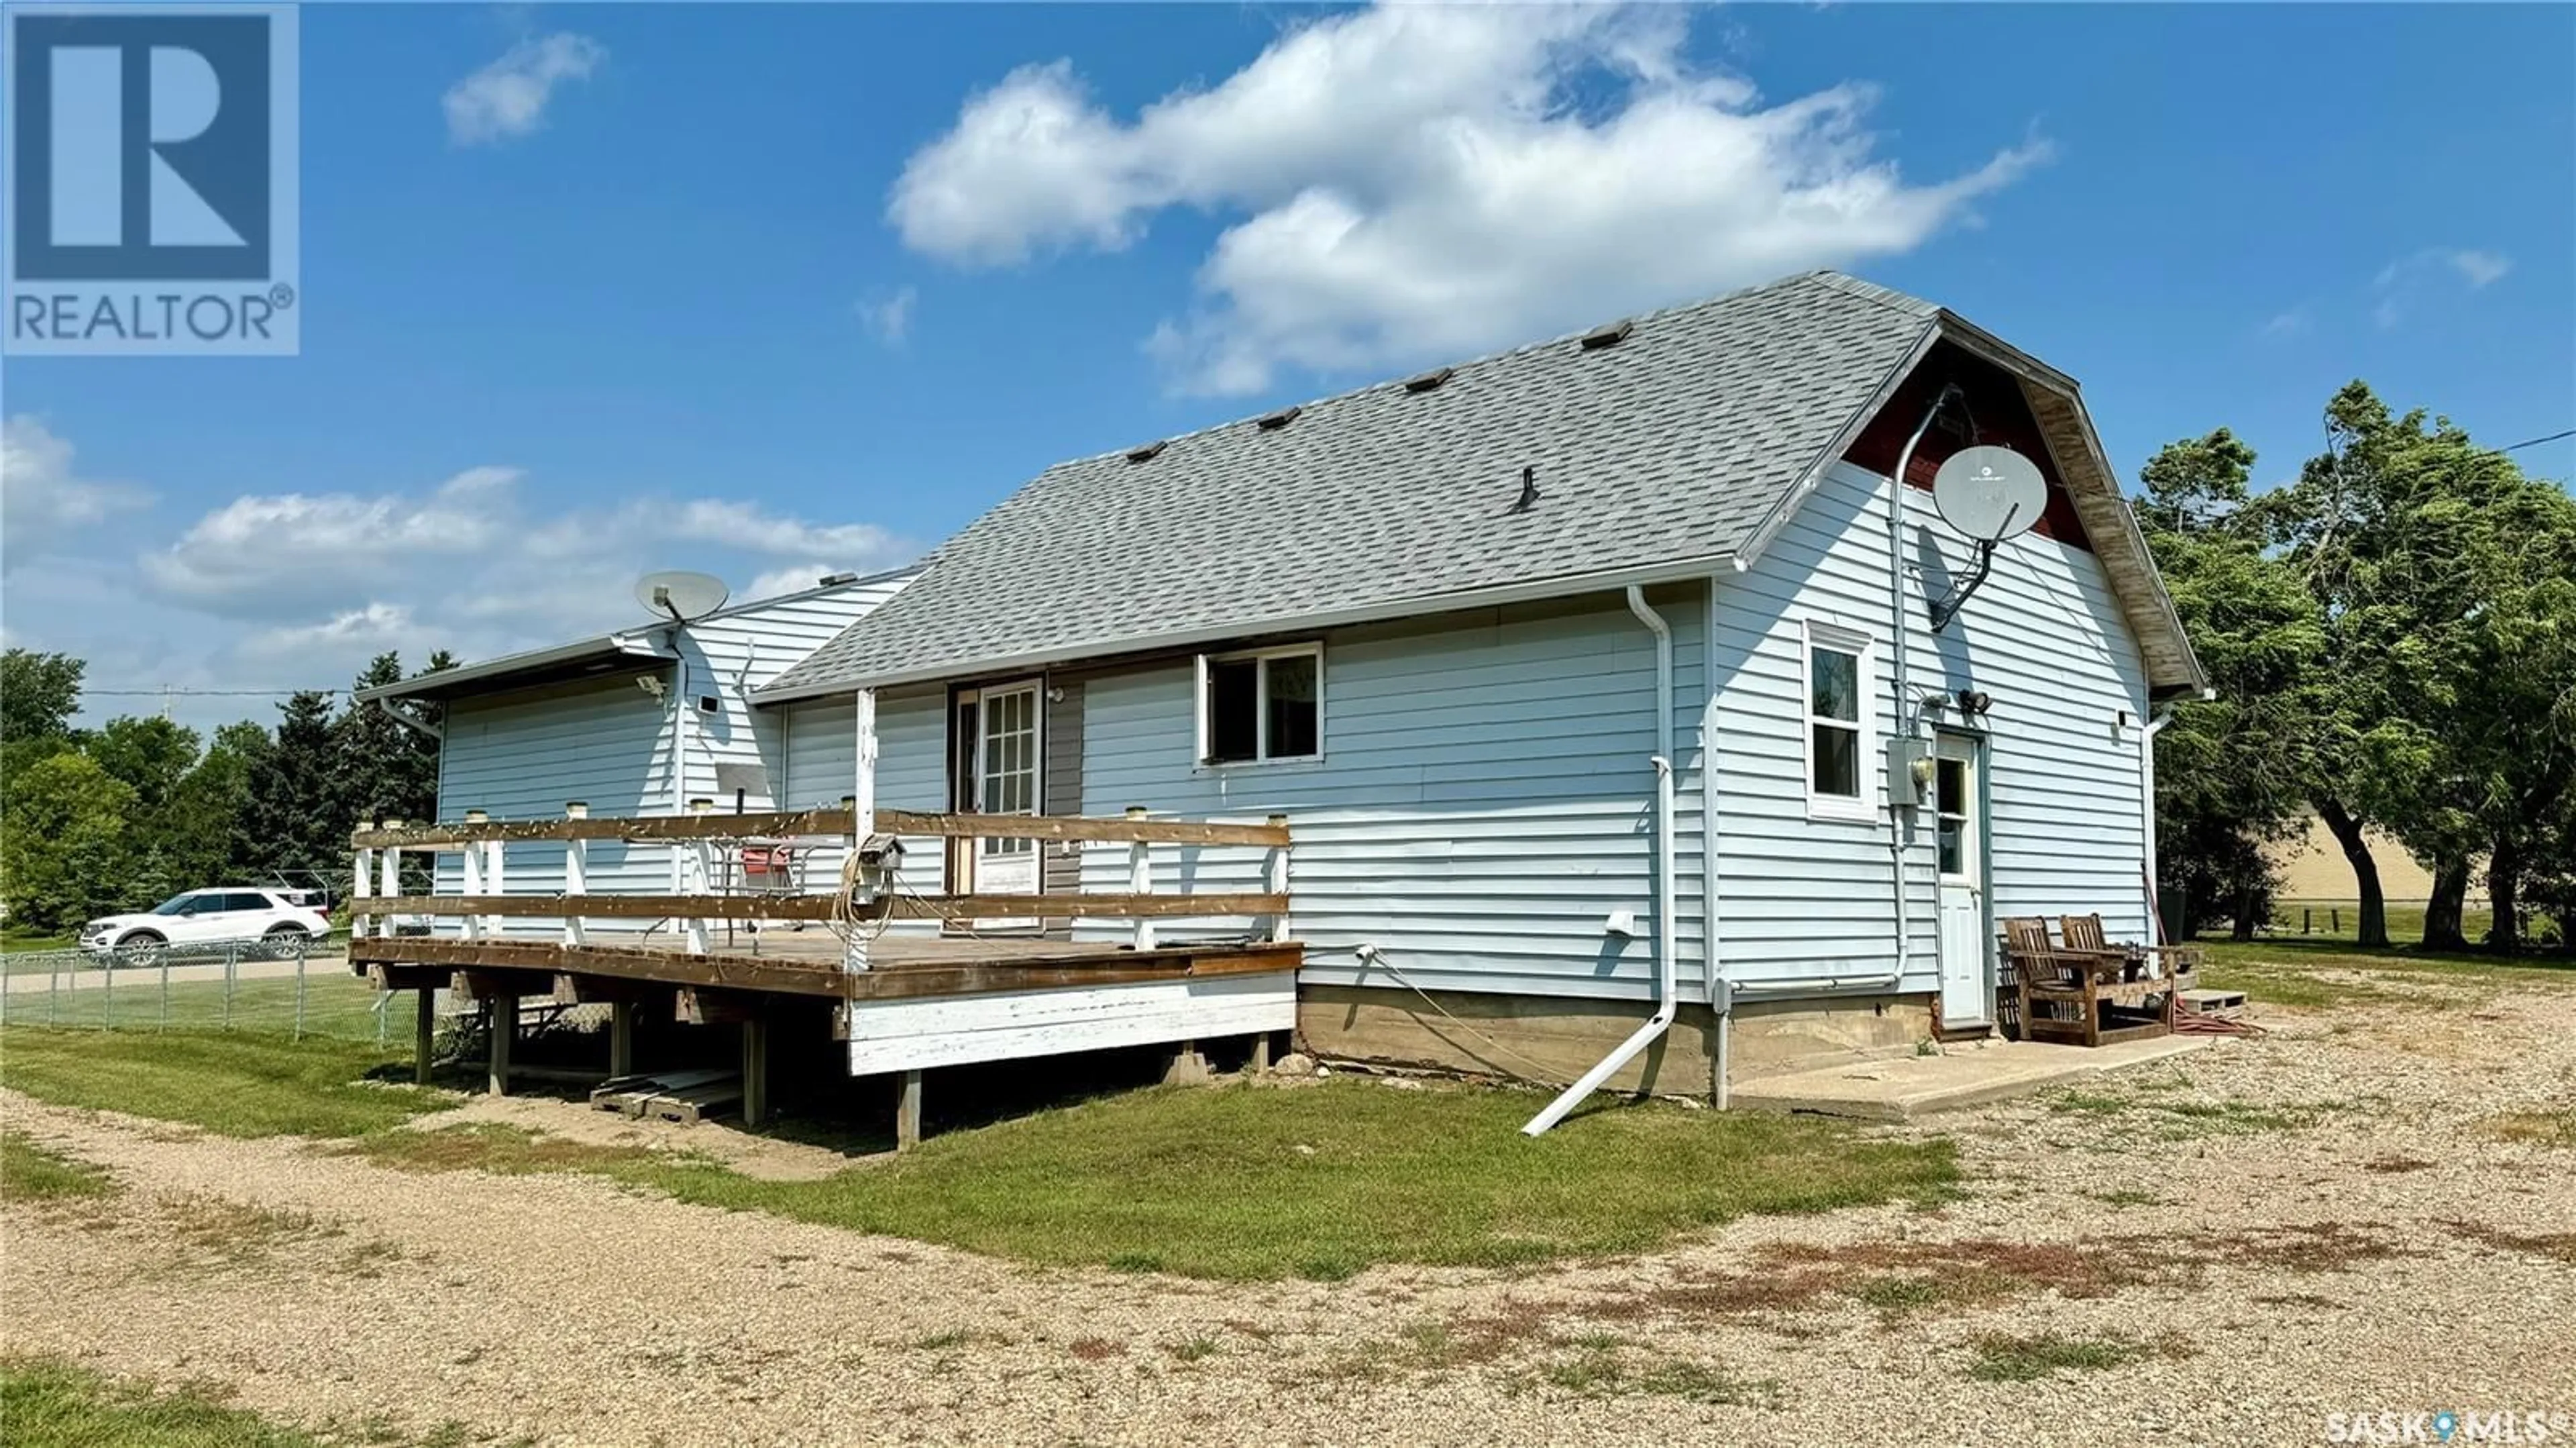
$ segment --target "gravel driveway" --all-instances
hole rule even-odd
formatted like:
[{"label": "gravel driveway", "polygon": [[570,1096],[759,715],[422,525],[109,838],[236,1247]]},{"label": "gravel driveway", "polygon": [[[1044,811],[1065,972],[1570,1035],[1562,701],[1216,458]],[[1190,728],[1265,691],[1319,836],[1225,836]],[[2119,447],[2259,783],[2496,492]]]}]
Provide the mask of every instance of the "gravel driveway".
[{"label": "gravel driveway", "polygon": [[[1247,1442],[1402,1443],[2325,1442],[2329,1413],[2576,1412],[2576,1148],[2515,1137],[2516,1115],[2576,1107],[2576,992],[2471,990],[2424,1012],[2269,1013],[2273,1033],[2059,1095],[1890,1129],[1958,1138],[1972,1182],[1956,1204],[1751,1220],[1654,1256],[1521,1272],[1376,1270],[1344,1284],[1224,1285],[1140,1275],[1034,1270],[910,1242],[676,1204],[575,1176],[404,1175],[288,1140],[239,1142],[6,1098],[9,1125],[111,1170],[131,1188],[115,1211],[7,1206],[3,1344],[116,1372],[232,1385],[242,1405],[313,1425],[377,1420],[548,1444]],[[228,1254],[172,1246],[211,1213],[254,1245]],[[2015,1356],[2069,1346],[2126,1360],[2080,1373]]]}]

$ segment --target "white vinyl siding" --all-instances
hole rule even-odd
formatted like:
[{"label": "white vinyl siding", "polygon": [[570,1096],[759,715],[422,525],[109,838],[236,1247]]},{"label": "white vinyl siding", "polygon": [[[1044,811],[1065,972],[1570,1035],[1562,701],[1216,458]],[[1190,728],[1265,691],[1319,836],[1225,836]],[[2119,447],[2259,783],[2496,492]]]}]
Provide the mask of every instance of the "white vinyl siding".
[{"label": "white vinyl siding", "polygon": [[[675,660],[607,679],[458,700],[448,708],[441,754],[439,818],[452,821],[477,808],[503,820],[560,818],[567,800],[584,800],[594,816],[652,816],[679,813],[690,798],[708,798],[729,812],[734,796],[717,788],[718,764],[749,765],[762,772],[765,788],[747,791],[744,809],[769,809],[787,800],[787,733],[783,710],[751,708],[747,696],[892,595],[911,575],[899,576],[746,605],[678,630]],[[664,893],[673,887],[672,847],[595,840],[589,847],[588,884],[594,893]],[[532,842],[507,846],[503,883],[509,894],[549,894],[564,890],[563,845]],[[447,894],[463,889],[461,856],[441,854],[436,887]],[[843,782],[823,804],[850,793],[848,702],[841,701]],[[505,921],[511,932],[551,935],[561,927],[554,920]],[[641,930],[655,922],[598,919],[593,931]],[[637,685],[646,674],[662,682],[666,696],[658,700]],[[700,695],[716,699],[712,713],[696,707]],[[675,741],[685,768],[674,768]]]},{"label": "white vinyl siding", "polygon": [[[1327,638],[1321,758],[1242,769],[1193,767],[1195,660],[1086,675],[1083,813],[1113,815],[1132,804],[1183,817],[1252,821],[1283,812],[1292,823],[1292,933],[1309,947],[1304,980],[1397,986],[1396,972],[1426,988],[1640,998],[1652,989],[1655,644],[1616,593],[1332,632]],[[1703,590],[1690,586],[1650,592],[1675,633],[1681,945],[1685,979],[1697,980],[1699,899],[1697,736]],[[1157,890],[1259,890],[1265,852],[1256,848],[1155,849]],[[1083,852],[1085,889],[1125,889],[1127,849],[1095,846]],[[1257,921],[1165,921],[1163,939],[1246,933]],[[1082,921],[1080,939],[1121,939],[1123,922]],[[1633,911],[1640,933],[1629,939],[1605,929],[1613,910]],[[1352,947],[1379,946],[1384,966],[1364,971]]]},{"label": "white vinyl siding", "polygon": [[[1884,974],[1895,964],[1892,865],[1883,810],[1883,744],[1895,729],[1888,637],[1887,480],[1848,464],[1835,464],[1750,572],[1725,580],[1717,593],[1711,708],[1721,746],[1715,780],[1722,965],[1736,979],[1795,979]],[[2139,939],[2146,927],[2139,873],[2143,843],[2136,731],[2116,728],[2124,710],[2132,724],[2145,712],[2144,668],[2093,555],[2033,533],[2003,545],[1990,580],[1946,632],[1930,632],[1923,594],[1945,595],[1968,565],[1968,546],[1941,525],[1926,493],[1910,496],[1907,558],[1910,691],[1917,697],[1973,688],[1990,693],[1988,778],[1994,915],[2100,912],[2113,934]],[[1811,623],[1867,635],[1862,784],[1871,812],[1844,820],[1810,814],[1806,648]],[[1908,853],[1910,949],[1904,989],[1932,990],[1936,966],[1933,834],[1928,810]]]}]

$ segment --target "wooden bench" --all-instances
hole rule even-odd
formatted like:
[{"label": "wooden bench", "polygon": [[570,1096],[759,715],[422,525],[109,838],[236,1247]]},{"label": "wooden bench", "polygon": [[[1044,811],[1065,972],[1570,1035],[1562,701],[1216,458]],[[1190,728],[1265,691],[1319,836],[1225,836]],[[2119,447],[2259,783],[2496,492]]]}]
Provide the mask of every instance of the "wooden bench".
[{"label": "wooden bench", "polygon": [[[2018,980],[2022,1038],[2095,1046],[2168,1034],[2165,1012],[2159,1009],[2141,1019],[2126,1020],[2110,1015],[2115,1010],[2151,1012],[2151,999],[2169,1002],[2174,986],[2171,961],[2106,944],[2090,947],[2052,940],[2046,919],[2023,916],[2002,921],[2003,944]],[[2068,936],[2084,937],[2085,928],[2068,919],[2060,925]],[[2099,917],[2091,917],[2090,939],[2100,940]]]}]

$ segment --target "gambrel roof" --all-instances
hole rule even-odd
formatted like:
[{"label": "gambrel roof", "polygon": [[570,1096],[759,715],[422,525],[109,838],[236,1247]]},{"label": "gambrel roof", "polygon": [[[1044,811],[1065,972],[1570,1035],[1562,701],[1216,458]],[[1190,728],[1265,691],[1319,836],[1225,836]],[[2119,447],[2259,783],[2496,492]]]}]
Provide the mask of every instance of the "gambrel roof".
[{"label": "gambrel roof", "polygon": [[[1916,361],[1944,336],[2019,375],[2162,694],[2201,687],[2201,675],[2069,381],[1929,303],[1839,274],[1819,271],[1280,411],[1049,468],[936,551],[923,578],[760,692],[765,701],[1005,670],[1691,576],[1750,561]],[[1524,471],[1539,497],[1522,507]]]}]

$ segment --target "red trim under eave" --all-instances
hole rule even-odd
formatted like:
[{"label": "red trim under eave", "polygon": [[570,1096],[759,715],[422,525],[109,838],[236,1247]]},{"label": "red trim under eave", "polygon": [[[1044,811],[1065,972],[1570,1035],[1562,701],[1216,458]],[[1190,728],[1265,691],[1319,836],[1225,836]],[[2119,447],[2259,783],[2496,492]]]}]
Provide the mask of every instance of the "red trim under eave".
[{"label": "red trim under eave", "polygon": [[[1976,425],[1973,441],[2010,447],[2035,461],[2048,485],[2048,503],[2033,531],[2089,552],[2094,551],[2043,435],[2015,376],[1945,339],[1938,342],[1906,378],[1844,454],[1844,460],[1880,475],[1891,475],[1906,442],[1943,384],[1955,382],[1967,396],[1966,409]],[[1905,481],[1928,492],[1941,463],[1972,440],[1964,427],[1954,432],[1949,424],[1962,413],[1955,403],[1918,443]]]}]

